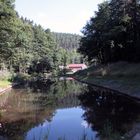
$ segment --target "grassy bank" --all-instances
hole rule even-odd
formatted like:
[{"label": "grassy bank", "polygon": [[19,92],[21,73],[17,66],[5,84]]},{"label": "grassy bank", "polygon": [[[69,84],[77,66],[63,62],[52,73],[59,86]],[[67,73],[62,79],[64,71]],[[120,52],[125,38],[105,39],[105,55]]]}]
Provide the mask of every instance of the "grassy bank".
[{"label": "grassy bank", "polygon": [[11,83],[10,80],[11,82],[11,77],[12,77],[11,73],[5,70],[6,71],[1,71],[0,69],[0,89],[2,89],[7,87],[12,84]]},{"label": "grassy bank", "polygon": [[11,82],[7,81],[0,81],[0,88],[5,88],[9,86],[10,84],[11,86]]},{"label": "grassy bank", "polygon": [[87,69],[78,72],[74,74],[74,77],[78,79],[79,80],[93,84],[109,88],[120,91],[132,96],[140,98],[140,64],[135,64],[124,62],[120,62],[116,63],[110,64],[103,66],[104,65],[96,66],[92,66]]}]

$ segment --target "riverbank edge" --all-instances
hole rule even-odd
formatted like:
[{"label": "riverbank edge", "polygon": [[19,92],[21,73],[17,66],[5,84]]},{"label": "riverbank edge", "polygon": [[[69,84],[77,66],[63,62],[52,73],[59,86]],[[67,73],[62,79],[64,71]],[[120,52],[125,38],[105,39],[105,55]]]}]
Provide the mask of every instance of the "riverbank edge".
[{"label": "riverbank edge", "polygon": [[104,65],[103,64],[93,65],[90,66],[86,69],[78,71],[72,75],[74,78],[80,81],[85,82],[89,84],[91,84],[95,86],[98,86],[112,90],[114,90],[119,92],[122,94],[129,96],[133,98],[138,98],[136,99],[140,100],[140,70],[139,72],[140,67],[140,63],[129,63],[125,61],[119,61],[121,62],[117,62]]},{"label": "riverbank edge", "polygon": [[[122,89],[120,90],[118,90],[112,87],[114,86],[111,85],[105,86],[102,82],[102,80],[99,80],[101,81],[99,82],[103,84],[98,84],[96,81],[97,80],[94,76],[95,81],[93,82],[94,81],[88,81],[90,80],[86,77],[87,79],[82,78],[84,77],[80,78],[78,76],[72,75],[72,79],[73,78],[78,81],[92,86],[100,88],[107,90],[110,90],[116,93],[117,94],[124,96],[132,100],[137,104],[140,105],[140,96],[136,96],[138,95],[138,93],[134,96],[130,94],[129,94]],[[140,124],[136,124],[138,123],[134,124],[132,130],[129,131],[124,134],[124,136],[122,136],[122,139],[137,139],[138,135],[139,137],[140,131],[139,132],[140,128]],[[91,77],[92,79],[94,78],[92,77]]]},{"label": "riverbank edge", "polygon": [[12,84],[5,86],[7,87],[1,88],[0,86],[0,95],[4,94],[5,92],[9,90],[18,85],[20,84],[18,83],[10,83]]},{"label": "riverbank edge", "polygon": [[0,95],[4,94],[5,91],[6,93],[6,91],[11,89],[13,87],[12,83],[11,85],[8,85],[8,86],[4,88],[0,88]]},{"label": "riverbank edge", "polygon": [[101,84],[99,84],[95,82],[87,80],[83,79],[85,80],[79,78],[76,76],[72,75],[71,77],[78,81],[92,86],[100,88],[107,90],[110,90],[114,92],[119,94],[120,95],[126,96],[126,97],[131,99],[135,101],[136,103],[140,104],[140,93],[138,94],[139,93],[135,94],[131,94],[125,91],[126,90],[121,88],[121,90],[116,89],[113,85],[114,84],[110,85],[104,85],[101,81]]}]

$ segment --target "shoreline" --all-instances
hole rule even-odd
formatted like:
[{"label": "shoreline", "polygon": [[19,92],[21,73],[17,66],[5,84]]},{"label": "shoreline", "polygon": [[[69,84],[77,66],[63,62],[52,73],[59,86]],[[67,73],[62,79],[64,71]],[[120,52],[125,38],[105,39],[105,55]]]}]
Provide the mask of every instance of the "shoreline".
[{"label": "shoreline", "polygon": [[119,92],[132,98],[138,98],[136,99],[140,100],[140,70],[139,72],[140,67],[140,63],[130,63],[123,61],[119,61],[121,62],[111,63],[107,65],[99,65],[95,66],[93,65],[86,69],[79,71],[78,71],[71,76],[74,77],[74,78],[83,82],[94,85],[94,86],[98,86],[112,90],[118,91]]},{"label": "shoreline", "polygon": [[[125,97],[130,99],[131,100],[135,103],[139,105],[140,105],[140,96],[138,96],[137,97],[138,93],[134,96],[133,96],[130,94],[129,94],[123,90],[120,91],[115,89],[116,88],[111,88],[114,86],[105,86],[100,84],[96,84],[98,83],[92,81],[88,81],[88,78],[87,80],[83,80],[74,76],[72,76],[74,79],[78,81],[92,86],[96,88],[102,88],[102,89],[107,91],[108,90],[112,91],[113,92],[115,93],[113,94],[119,94],[117,95],[125,96]],[[133,126],[133,128],[127,132],[122,136],[124,139],[132,139],[139,140],[140,132],[140,123],[135,123]],[[140,95],[140,93],[138,94]]]},{"label": "shoreline", "polygon": [[1,95],[8,90],[9,90],[14,86],[10,85],[4,88],[1,88],[0,86],[0,95]]},{"label": "shoreline", "polygon": [[[112,84],[108,85],[110,84],[103,84],[102,81],[99,85],[99,83],[94,81],[94,82],[87,79],[88,80],[77,78],[79,77],[73,76],[72,76],[74,79],[80,82],[93,86],[97,88],[102,88],[104,90],[109,90],[113,92],[118,93],[118,94],[126,97],[132,99],[130,100],[134,100],[136,103],[140,104],[140,93],[136,93],[135,95],[134,93],[132,94],[128,89],[128,93],[126,90],[127,89],[121,89],[123,88],[119,89],[118,89],[116,84],[115,86]],[[96,81],[96,78],[95,79]]]},{"label": "shoreline", "polygon": [[8,85],[5,87],[4,88],[0,87],[0,95],[4,94],[6,91],[11,89],[15,86],[20,84],[17,83],[13,83],[13,84]]}]

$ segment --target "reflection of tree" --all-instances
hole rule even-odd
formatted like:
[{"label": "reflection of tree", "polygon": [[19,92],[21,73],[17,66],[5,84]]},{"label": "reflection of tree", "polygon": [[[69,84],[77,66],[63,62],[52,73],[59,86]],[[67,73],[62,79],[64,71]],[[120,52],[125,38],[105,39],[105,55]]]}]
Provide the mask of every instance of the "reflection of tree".
[{"label": "reflection of tree", "polygon": [[73,80],[64,80],[62,81],[58,81],[58,82],[53,84],[50,88],[49,94],[50,93],[52,93],[53,91],[53,93],[61,96],[62,95],[67,95],[72,93],[76,93],[77,94],[81,93],[81,92],[84,87],[80,84],[82,83],[79,83]]},{"label": "reflection of tree", "polygon": [[1,127],[0,128],[0,135],[6,137],[11,140],[19,140],[23,139],[24,134],[31,128],[37,125],[45,119],[49,121],[50,121],[52,117],[55,110],[55,107],[50,107],[45,105],[45,102],[41,102],[42,98],[46,98],[44,96],[40,97],[42,96],[39,94],[26,94],[22,93],[22,94],[15,93],[11,93],[5,105],[5,112],[3,112],[1,117],[0,120]]},{"label": "reflection of tree", "polygon": [[48,93],[48,94],[52,96],[53,99],[56,99],[55,102],[58,108],[72,107],[80,105],[79,104],[79,99],[78,101],[77,96],[83,92],[84,86],[79,83],[75,81],[62,80],[64,81],[59,81],[50,86]]},{"label": "reflection of tree", "polygon": [[[6,96],[1,98],[5,99],[4,101],[4,106],[1,108],[5,110],[3,114],[1,115],[0,120],[0,126],[1,124],[0,131],[0,136],[4,136],[5,137],[10,138],[10,140],[18,140],[22,139],[23,135],[30,129],[41,123],[45,119],[49,121],[51,121],[52,118],[56,109],[59,108],[63,108],[74,107],[79,105],[79,101],[77,97],[77,95],[78,95],[82,92],[83,86],[76,82],[72,81],[58,81],[58,83],[55,83],[47,85],[41,83],[37,83],[37,85],[32,85],[31,88],[23,89],[15,89],[11,91],[11,93],[3,95]],[[32,91],[37,91],[35,92]]]},{"label": "reflection of tree", "polygon": [[29,126],[31,126],[35,123],[31,122],[30,122],[26,120],[18,120],[20,121],[12,122],[6,122],[2,123],[2,128],[0,130],[0,134],[4,136],[2,137],[6,137],[11,139],[9,140],[20,140],[24,138],[21,138],[21,135],[23,135],[25,131],[26,132],[29,128]]},{"label": "reflection of tree", "polygon": [[27,85],[26,86],[31,90],[33,91],[31,92],[36,92],[34,93],[38,92],[41,93],[39,92],[46,93],[47,90],[48,92],[48,88],[55,82],[49,79],[45,80],[46,79],[42,80],[40,77],[40,79],[36,79],[36,80],[31,82]]},{"label": "reflection of tree", "polygon": [[[136,119],[138,114],[140,113],[139,106],[138,106],[128,99],[119,95],[110,92],[100,91],[95,90],[91,87],[88,88],[90,89],[83,94],[79,96],[80,101],[82,106],[85,111],[84,115],[83,116],[92,127],[94,129],[95,129],[101,134],[103,130],[106,126],[106,130],[107,132],[107,127],[110,127],[111,130],[109,131],[116,132],[120,132],[118,133],[123,134],[127,131],[125,127],[127,124],[127,129],[129,129],[129,127],[128,126],[132,124]],[[105,125],[108,123],[106,122],[110,122],[108,124],[109,126]]]}]

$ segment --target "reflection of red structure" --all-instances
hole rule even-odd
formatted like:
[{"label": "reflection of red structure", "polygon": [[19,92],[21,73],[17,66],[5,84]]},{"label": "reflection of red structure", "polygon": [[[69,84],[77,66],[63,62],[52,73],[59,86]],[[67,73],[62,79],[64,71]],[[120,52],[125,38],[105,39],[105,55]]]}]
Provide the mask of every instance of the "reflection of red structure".
[{"label": "reflection of red structure", "polygon": [[75,71],[86,69],[88,67],[84,64],[68,64],[67,67],[67,69],[69,69],[74,72],[77,72]]}]

